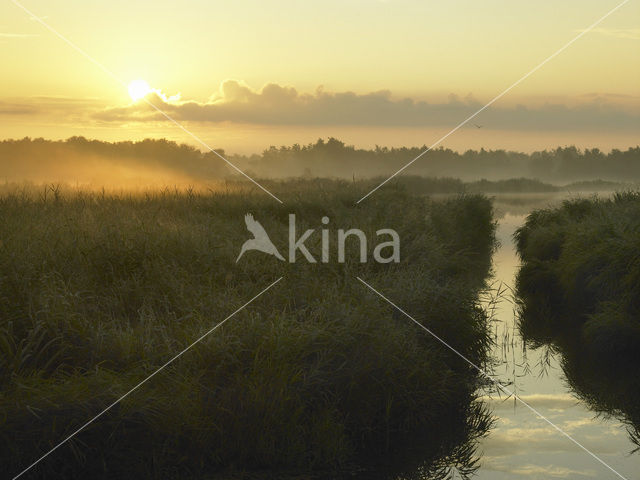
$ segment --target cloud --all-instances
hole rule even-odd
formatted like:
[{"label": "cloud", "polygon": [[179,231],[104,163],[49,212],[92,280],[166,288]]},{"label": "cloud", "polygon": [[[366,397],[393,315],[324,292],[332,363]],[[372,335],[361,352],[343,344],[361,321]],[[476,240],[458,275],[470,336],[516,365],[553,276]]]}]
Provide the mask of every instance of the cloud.
[{"label": "cloud", "polygon": [[[321,86],[313,93],[299,93],[296,88],[270,83],[258,91],[237,80],[227,80],[221,84],[217,92],[204,102],[175,100],[157,90],[146,99],[176,120],[215,123],[226,122],[263,125],[334,126],[435,127],[453,127],[478,110],[483,104],[472,96],[461,98],[452,94],[447,101],[435,103],[409,98],[395,98],[388,89],[363,94],[352,92],[327,92]],[[489,129],[556,130],[637,130],[640,126],[640,112],[617,104],[604,95],[586,99],[574,106],[548,103],[534,108],[523,105],[512,107],[488,108],[473,120]],[[124,106],[107,108],[93,114],[94,119],[109,122],[145,122],[165,120],[159,112],[143,101]]]},{"label": "cloud", "polygon": [[575,445],[570,442],[551,427],[542,426],[530,427],[505,427],[492,431],[483,444],[484,451],[491,457],[510,457],[516,455],[539,453],[551,453],[556,454],[562,452],[566,453],[575,451]]},{"label": "cloud", "polygon": [[564,432],[570,433],[577,429],[585,427],[591,427],[596,423],[593,417],[583,417],[578,419],[572,420],[567,420],[562,423],[561,427]]},{"label": "cloud", "polygon": [[30,104],[18,103],[13,103],[0,101],[0,115],[30,115],[38,113],[39,109],[34,105]]},{"label": "cloud", "polygon": [[585,471],[575,470],[563,467],[550,465],[546,466],[536,465],[524,465],[511,470],[512,473],[529,476],[534,475],[544,475],[545,478],[566,478],[570,476],[576,475],[588,477],[596,477],[595,471],[590,469]]},{"label": "cloud", "polygon": [[490,470],[510,473],[516,475],[521,475],[530,478],[535,475],[535,478],[568,478],[577,476],[591,478],[596,477],[596,472],[592,469],[578,470],[552,465],[539,465],[529,464],[514,466],[508,465],[498,462],[491,461],[488,467]]},{"label": "cloud", "polygon": [[[564,410],[575,406],[579,404],[579,401],[569,393],[564,393],[562,394],[537,394],[519,395],[518,397],[531,406],[537,409],[544,408],[556,410]],[[513,410],[513,398],[508,399],[496,397],[484,397],[485,400],[491,403],[494,408],[506,407]],[[518,403],[516,404],[522,408],[527,408]]]},{"label": "cloud", "polygon": [[[502,425],[490,433],[483,443],[483,449],[488,457],[497,458],[511,458],[517,455],[531,456],[540,454],[547,455],[570,454],[576,452],[576,446],[551,426],[516,426]],[[589,450],[599,455],[615,454],[619,453],[619,444],[612,444],[607,430],[603,430],[600,425],[586,424],[573,427],[581,429],[580,439]],[[574,433],[571,428],[562,428],[572,434]],[[586,431],[585,427],[593,427]],[[587,434],[588,431],[592,431],[591,435]]]},{"label": "cloud", "polygon": [[[603,35],[618,38],[628,39],[635,40],[640,40],[640,28],[630,28],[620,29],[610,28],[598,27],[590,30],[590,32]],[[576,30],[577,32],[581,32],[586,30]]]}]

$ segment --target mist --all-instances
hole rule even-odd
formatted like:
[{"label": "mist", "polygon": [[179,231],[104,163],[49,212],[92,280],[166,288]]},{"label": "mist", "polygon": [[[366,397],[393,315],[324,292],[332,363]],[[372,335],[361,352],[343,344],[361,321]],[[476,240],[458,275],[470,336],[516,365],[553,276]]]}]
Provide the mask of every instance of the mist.
[{"label": "mist", "polygon": [[84,187],[142,187],[168,185],[195,185],[220,179],[229,174],[224,163],[212,152],[204,153],[190,146],[165,140],[148,139],[141,141],[106,142],[78,137],[72,137],[63,142],[28,138],[0,142],[0,178],[8,182],[26,182],[41,183],[61,182]]},{"label": "mist", "polygon": [[[0,141],[0,178],[8,182],[28,181],[36,183],[59,182],[88,187],[94,186],[139,187],[166,185],[204,186],[218,181],[239,179],[238,173],[213,152],[203,152],[191,146],[162,139],[148,139],[141,141],[108,142],[75,137],[62,141],[28,138]],[[404,171],[402,176],[452,178],[465,182],[500,181],[516,178],[536,179],[554,185],[583,181],[640,182],[640,147],[631,147],[625,151],[614,149],[606,153],[596,148],[583,150],[570,146],[529,153],[501,150],[468,150],[462,153],[442,147],[429,151]],[[305,178],[321,177],[363,180],[390,176],[426,150],[428,146],[392,148],[377,146],[371,150],[357,148],[332,137],[304,145],[271,147],[260,154],[247,155],[227,154],[222,148],[215,151],[251,176],[264,179]]]}]

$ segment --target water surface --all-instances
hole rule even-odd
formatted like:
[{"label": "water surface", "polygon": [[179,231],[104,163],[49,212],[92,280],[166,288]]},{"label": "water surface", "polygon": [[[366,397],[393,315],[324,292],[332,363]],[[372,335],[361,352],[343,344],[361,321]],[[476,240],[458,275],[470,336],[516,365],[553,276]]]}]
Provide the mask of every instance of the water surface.
[{"label": "water surface", "polygon": [[[640,466],[640,454],[629,455],[636,446],[631,442],[625,426],[619,419],[607,417],[593,410],[572,391],[561,368],[560,359],[543,348],[537,350],[525,349],[516,328],[516,319],[513,304],[506,299],[497,304],[495,332],[497,343],[494,354],[500,361],[495,370],[495,377],[542,414],[627,479],[639,478]],[[583,479],[587,478],[616,479],[621,478],[585,452],[519,402],[494,395],[487,399],[497,419],[494,427],[478,448],[481,466],[475,478],[482,480],[522,479]],[[524,196],[512,195],[498,195],[495,202],[499,221],[497,235],[500,245],[494,257],[495,281],[512,288],[519,264],[512,238],[515,229],[523,224],[527,213],[534,209],[553,205],[570,194],[533,194]]]}]

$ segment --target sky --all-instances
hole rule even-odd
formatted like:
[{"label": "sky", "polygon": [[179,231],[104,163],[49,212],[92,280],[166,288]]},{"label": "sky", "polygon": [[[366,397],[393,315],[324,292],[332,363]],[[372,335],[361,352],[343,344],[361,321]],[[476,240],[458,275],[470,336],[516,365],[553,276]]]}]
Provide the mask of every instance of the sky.
[{"label": "sky", "polygon": [[[57,139],[77,135],[108,140],[122,140],[163,137],[196,145],[196,141],[140,99],[131,98],[128,86],[137,79],[148,85],[147,99],[209,145],[236,153],[259,152],[270,145],[304,144],[329,135],[360,147],[432,144],[617,5],[620,1],[580,0],[530,2],[499,0],[455,0],[447,2],[416,0],[235,1],[225,2],[198,0],[170,1],[18,0],[24,6],[94,59],[93,63],[9,0],[0,3],[0,114],[1,138],[43,137]],[[581,147],[624,148],[637,145],[640,128],[640,2],[631,0],[442,143],[456,150],[481,147],[528,151],[574,144]]]}]

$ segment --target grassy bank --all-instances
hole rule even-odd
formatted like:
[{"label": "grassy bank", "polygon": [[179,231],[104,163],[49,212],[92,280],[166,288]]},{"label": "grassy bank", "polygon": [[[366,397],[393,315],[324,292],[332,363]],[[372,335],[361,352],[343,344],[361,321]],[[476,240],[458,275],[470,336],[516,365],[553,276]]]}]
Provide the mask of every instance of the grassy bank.
[{"label": "grassy bank", "polygon": [[[386,188],[356,207],[355,202],[367,190],[346,182],[300,181],[272,185],[285,204],[281,205],[262,193],[165,191],[130,194],[19,190],[0,197],[0,459],[8,473],[17,473],[279,277],[279,283],[44,460],[29,475],[34,478],[201,478],[221,472],[227,477],[245,472],[352,471],[419,438],[420,458],[436,471],[446,463],[473,470],[472,441],[487,430],[489,418],[474,400],[479,377],[465,363],[369,291],[355,277],[359,275],[479,365],[487,361],[487,316],[475,305],[489,269],[494,230],[490,202],[482,196],[465,196],[440,202],[418,199],[396,188]],[[307,228],[317,230],[305,245],[319,259],[323,215],[330,218],[330,263],[286,263],[259,252],[249,252],[235,264],[242,243],[250,237],[243,219],[250,211],[286,257],[288,214],[296,213],[298,236]],[[401,263],[380,264],[372,261],[377,229],[394,228],[401,238]],[[354,227],[366,232],[368,263],[360,263],[357,241],[347,242],[346,263],[337,263],[336,230]]]},{"label": "grassy bank", "polygon": [[611,199],[591,198],[566,201],[559,208],[534,211],[516,234],[517,249],[523,263],[517,278],[517,292],[521,302],[520,329],[526,341],[535,346],[546,344],[562,353],[563,366],[569,382],[577,392],[598,410],[621,415],[629,421],[637,442],[640,425],[640,384],[637,373],[640,363],[640,193],[616,193]]}]

